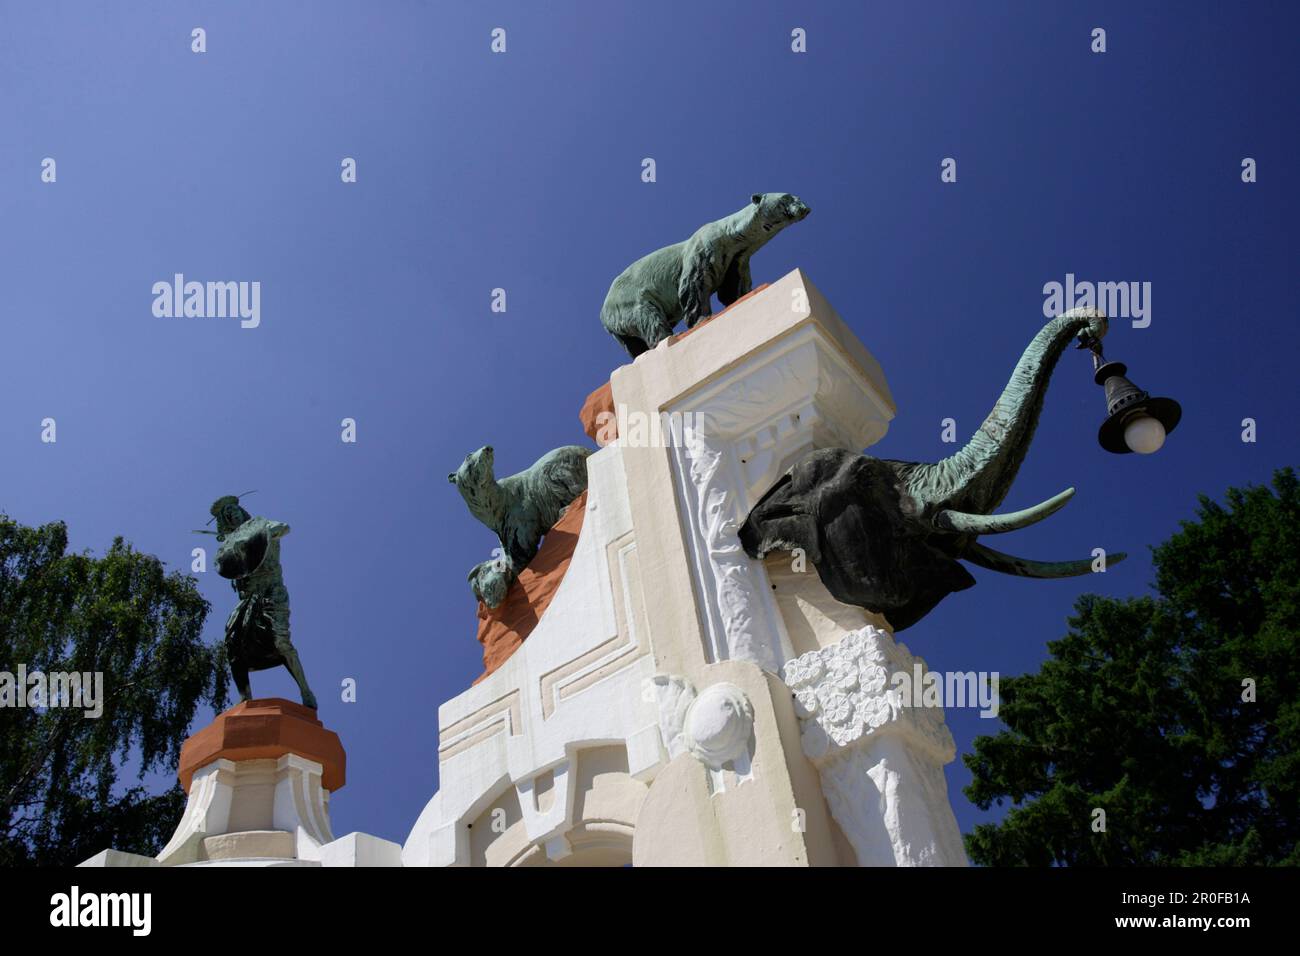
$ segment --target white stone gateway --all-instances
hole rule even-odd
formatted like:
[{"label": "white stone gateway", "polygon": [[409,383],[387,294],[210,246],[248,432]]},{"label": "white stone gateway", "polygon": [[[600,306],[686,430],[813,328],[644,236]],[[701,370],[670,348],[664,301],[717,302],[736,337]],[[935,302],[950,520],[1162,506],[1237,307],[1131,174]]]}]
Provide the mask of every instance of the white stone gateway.
[{"label": "white stone gateway", "polygon": [[590,457],[587,509],[570,566],[545,613],[523,645],[491,675],[439,708],[439,786],[400,851],[403,865],[966,865],[942,770],[955,751],[940,710],[904,707],[886,679],[890,670],[911,672],[914,660],[882,618],[831,599],[810,564],[779,553],[757,562],[743,552],[736,533],[752,505],[800,456],[820,447],[866,448],[884,436],[895,409],[881,369],[800,270],[794,271],[676,341],[669,340],[612,374],[614,404],[651,419],[679,415],[693,425],[667,447],[611,443]]}]

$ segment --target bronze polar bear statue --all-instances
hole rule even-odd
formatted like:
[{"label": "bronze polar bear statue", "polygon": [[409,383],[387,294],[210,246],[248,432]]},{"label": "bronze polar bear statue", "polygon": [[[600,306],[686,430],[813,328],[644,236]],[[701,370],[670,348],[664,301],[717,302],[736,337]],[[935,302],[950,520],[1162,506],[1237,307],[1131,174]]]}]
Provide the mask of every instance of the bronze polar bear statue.
[{"label": "bronze polar bear statue", "polygon": [[510,585],[536,554],[542,538],[559,519],[566,509],[587,487],[586,459],[592,452],[580,446],[563,446],[549,452],[523,472],[498,480],[494,477],[494,450],[487,446],[467,456],[457,471],[448,475],[448,480],[457,486],[472,515],[497,534],[501,547],[501,554],[472,568],[468,576],[474,595],[492,609],[498,607],[504,599]]},{"label": "bronze polar bear statue", "polygon": [[749,259],[782,229],[807,217],[811,209],[790,193],[753,194],[750,204],[733,214],[700,227],[689,239],[660,249],[637,260],[613,281],[600,312],[601,323],[627,350],[633,358],[669,338],[683,317],[688,330],[711,313],[710,300],[715,291],[724,307],[730,305],[753,289]]}]

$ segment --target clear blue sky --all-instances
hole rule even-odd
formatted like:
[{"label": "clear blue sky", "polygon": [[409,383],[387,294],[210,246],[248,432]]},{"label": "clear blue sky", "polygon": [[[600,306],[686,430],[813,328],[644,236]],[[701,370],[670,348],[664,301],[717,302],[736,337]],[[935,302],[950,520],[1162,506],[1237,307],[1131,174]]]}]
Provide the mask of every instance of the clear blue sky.
[{"label": "clear blue sky", "polygon": [[[0,371],[0,509],[29,524],[65,519],[75,547],[102,551],[117,533],[183,570],[214,497],[256,487],[249,509],[292,524],[283,552],[295,637],[328,724],[344,738],[350,781],[333,801],[336,833],[360,829],[401,841],[436,786],[436,708],[482,671],[465,571],[494,546],[444,478],[469,450],[492,443],[503,474],[581,436],[576,411],[624,356],[597,320],[609,280],[634,259],[740,207],[754,191],[794,191],[814,212],[754,257],[756,283],[802,266],[886,370],[900,413],[876,454],[926,461],[944,456],[939,421],[955,417],[963,442],[987,412],[1042,317],[1043,283],[1066,278],[1153,283],[1151,327],[1116,323],[1106,345],[1142,386],[1182,402],[1184,422],[1157,457],[1110,457],[1095,444],[1104,404],[1082,353],[1063,357],[1032,449],[1007,506],[1022,507],[1074,484],[1077,500],[1047,523],[999,542],[1030,558],[1084,558],[1098,545],[1133,555],[1106,576],[1038,583],[974,570],[978,587],[951,597],[903,639],[939,670],[1035,670],[1079,593],[1142,594],[1150,587],[1149,550],[1191,515],[1197,494],[1255,481],[1296,460],[1297,85],[1295,4],[1060,3],[44,3],[0,4],[0,256],[5,305]],[[261,328],[242,330],[234,320],[154,318],[150,287],[179,271],[191,279],[261,281]],[[211,572],[200,583],[214,607],[206,633],[215,642],[234,598]],[[986,818],[959,793],[969,776],[958,760],[948,777],[962,830]],[[960,750],[998,725],[963,712],[948,715]],[[252,676],[256,695],[297,695],[280,669]],[[489,31],[507,28],[508,53],[490,54]],[[342,157],[357,159],[359,183],[340,183]],[[1108,53],[1090,53],[1090,29],[1107,29]],[[789,52],[792,28],[807,29],[808,54]],[[958,159],[958,183],[940,183],[942,158]],[[1242,418],[1258,419],[1258,444],[1241,443]],[[1258,183],[1240,182],[1242,157],[1258,160]],[[40,443],[43,418],[58,420],[58,444]],[[358,420],[357,444],[340,443],[342,418]],[[339,702],[343,678],[358,680],[358,703]],[[193,27],[206,28],[208,53],[189,52]],[[508,313],[489,311],[492,288],[507,289]],[[57,159],[57,184],[39,182],[44,157]],[[642,158],[657,160],[658,182],[640,182]]]}]

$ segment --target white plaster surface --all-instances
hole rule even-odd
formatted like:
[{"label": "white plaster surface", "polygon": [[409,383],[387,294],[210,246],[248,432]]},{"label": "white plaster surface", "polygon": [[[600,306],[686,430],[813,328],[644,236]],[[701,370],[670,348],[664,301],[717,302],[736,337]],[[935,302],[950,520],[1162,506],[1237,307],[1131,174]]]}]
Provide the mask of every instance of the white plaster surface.
[{"label": "white plaster surface", "polygon": [[[873,655],[899,653],[883,619],[830,600],[811,569],[801,573],[747,557],[735,534],[748,511],[784,470],[809,451],[825,447],[867,448],[883,436],[896,409],[880,367],[799,269],[689,335],[644,354],[610,376],[618,414],[671,415],[690,424],[672,443],[610,445],[589,457],[588,509],[568,572],[532,635],[496,672],[439,708],[439,791],[431,798],[400,851],[405,866],[420,865],[890,865],[965,864],[941,772],[953,749],[941,715],[896,714],[874,684]],[[796,707],[791,688],[808,698]]]}]

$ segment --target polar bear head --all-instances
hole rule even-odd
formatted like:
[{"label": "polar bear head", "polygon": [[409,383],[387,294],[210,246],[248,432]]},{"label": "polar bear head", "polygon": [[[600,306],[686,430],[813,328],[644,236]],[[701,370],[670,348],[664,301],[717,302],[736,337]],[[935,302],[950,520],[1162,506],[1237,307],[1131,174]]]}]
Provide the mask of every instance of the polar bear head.
[{"label": "polar bear head", "polygon": [[796,196],[788,193],[757,193],[752,195],[751,202],[754,207],[753,220],[762,230],[766,238],[780,231],[790,224],[803,220],[810,212],[810,208]]}]

